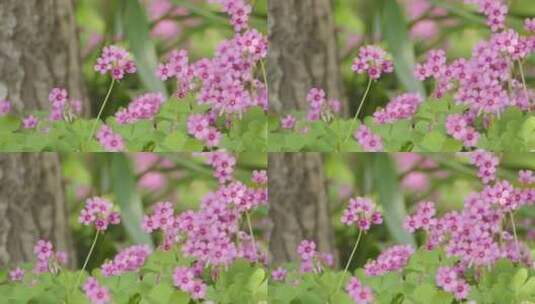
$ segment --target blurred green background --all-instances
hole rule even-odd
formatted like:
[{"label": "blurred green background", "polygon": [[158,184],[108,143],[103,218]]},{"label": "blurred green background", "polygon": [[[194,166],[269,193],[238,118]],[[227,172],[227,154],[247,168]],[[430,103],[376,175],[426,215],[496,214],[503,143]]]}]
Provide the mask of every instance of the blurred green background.
[{"label": "blurred green background", "polygon": [[[125,79],[112,93],[110,105],[106,109],[104,116],[112,115],[119,108],[126,105],[135,96],[148,91],[158,91],[171,95],[174,84],[170,81],[165,84],[155,77],[156,65],[165,59],[166,54],[175,49],[188,49],[191,61],[206,57],[212,57],[217,44],[224,40],[232,37],[234,33],[227,17],[221,10],[220,6],[203,0],[75,0],[76,21],[79,28],[80,44],[83,60],[84,75],[93,111],[97,111],[109,85],[109,78],[101,77],[94,70],[94,65],[103,47],[110,44],[118,44],[127,48],[134,56],[138,69],[138,76]],[[250,19],[250,24],[261,32],[267,32],[267,0],[256,0],[254,4],[254,9]]]},{"label": "blurred green background", "polygon": [[[152,238],[141,230],[142,215],[151,212],[150,208],[155,202],[168,201],[173,203],[177,212],[189,209],[196,209],[202,197],[209,192],[217,190],[218,182],[212,175],[212,168],[204,163],[204,158],[187,153],[165,154],[141,153],[124,154],[114,153],[74,153],[60,155],[71,229],[79,265],[84,261],[94,236],[94,230],[78,223],[78,216],[88,197],[101,196],[110,199],[121,213],[121,224],[110,226],[109,230],[99,240],[97,245],[99,249],[95,252],[90,261],[88,269],[100,266],[106,258],[112,258],[119,249],[129,245],[144,243],[154,245],[160,241]],[[251,184],[250,179],[252,170],[267,169],[267,155],[260,153],[243,153],[236,156],[238,160],[234,176],[246,184]],[[252,215],[256,228],[263,228],[260,222],[267,213],[266,207],[261,207]]]},{"label": "blurred green background", "polygon": [[[378,44],[388,50],[393,56],[395,67],[395,74],[387,75],[375,83],[363,111],[362,117],[372,114],[377,107],[385,105],[392,96],[404,91],[427,93],[432,92],[432,83],[428,82],[423,84],[415,79],[412,72],[415,62],[423,61],[428,50],[439,48],[445,49],[449,58],[469,57],[474,46],[480,41],[490,37],[490,30],[486,25],[485,17],[475,11],[475,6],[466,4],[461,0],[334,0],[333,3],[341,65],[346,92],[352,110],[354,111],[364,92],[367,80],[365,76],[353,73],[351,69],[352,60],[356,55],[359,47],[368,44]],[[522,33],[523,19],[535,17],[535,0],[511,0],[507,25]],[[530,64],[526,65],[528,86],[533,86],[535,73],[535,55],[528,59]]]},{"label": "blurred green background", "polygon": [[[477,176],[477,169],[470,164],[467,154],[439,153],[422,154],[412,153],[334,153],[325,155],[324,165],[329,187],[329,197],[338,250],[342,261],[347,261],[358,232],[354,227],[349,228],[341,223],[340,218],[342,213],[351,197],[360,196],[369,196],[382,208],[385,225],[374,226],[359,245],[359,252],[353,262],[353,267],[362,266],[370,258],[375,258],[381,250],[394,244],[404,243],[421,245],[424,241],[424,235],[419,233],[413,235],[406,232],[402,226],[405,216],[414,212],[415,206],[418,202],[428,200],[435,202],[439,216],[450,210],[460,210],[463,206],[464,198],[471,192],[480,191],[483,186]],[[517,171],[523,169],[535,170],[535,153],[509,153],[503,155],[498,172],[500,178],[509,180],[512,184],[517,184]],[[516,221],[521,235],[528,240],[531,247],[535,244],[535,206],[521,208],[516,215]]]}]

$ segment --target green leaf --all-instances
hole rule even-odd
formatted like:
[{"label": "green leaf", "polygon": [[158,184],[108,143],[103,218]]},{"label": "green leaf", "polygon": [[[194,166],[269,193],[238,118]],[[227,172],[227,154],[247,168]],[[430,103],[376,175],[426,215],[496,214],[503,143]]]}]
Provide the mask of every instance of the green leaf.
[{"label": "green leaf", "polygon": [[157,58],[155,46],[150,37],[150,27],[148,19],[142,6],[140,1],[122,0],[121,5],[123,9],[123,18],[122,18],[126,39],[132,52],[136,63],[137,69],[143,83],[148,90],[167,94],[164,84],[156,77],[155,73],[157,65]]},{"label": "green leaf", "polygon": [[382,206],[384,219],[389,232],[397,242],[406,244],[415,245],[414,237],[403,228],[403,221],[406,216],[406,212],[403,194],[399,188],[399,183],[396,171],[396,167],[392,159],[388,154],[382,153],[373,153],[370,154],[374,180],[374,188],[377,192],[379,196],[378,202]]},{"label": "green leaf", "polygon": [[142,216],[143,214],[141,198],[137,190],[137,186],[134,173],[129,160],[125,154],[115,153],[110,153],[105,156],[109,158],[110,166],[110,177],[111,189],[115,197],[116,202],[119,206],[121,210],[121,222],[125,227],[128,234],[132,239],[136,243],[148,244],[152,246],[152,241],[149,235],[141,229]]},{"label": "green leaf", "polygon": [[399,80],[408,91],[421,93],[420,94],[425,97],[425,90],[421,82],[416,79],[413,72],[415,64],[415,60],[414,47],[409,37],[407,23],[402,10],[397,1],[387,0],[382,0],[382,21],[384,37],[388,45],[388,50],[392,55],[394,60],[395,72]]}]

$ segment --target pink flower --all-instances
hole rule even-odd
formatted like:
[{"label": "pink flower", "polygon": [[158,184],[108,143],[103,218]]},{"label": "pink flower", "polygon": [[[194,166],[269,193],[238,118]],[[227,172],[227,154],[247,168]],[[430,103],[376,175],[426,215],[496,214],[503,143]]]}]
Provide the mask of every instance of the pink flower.
[{"label": "pink flower", "polygon": [[316,244],[312,241],[304,240],[299,244],[297,251],[300,255],[303,260],[308,260],[312,259],[315,255]]},{"label": "pink flower", "polygon": [[287,270],[282,267],[278,267],[278,268],[272,271],[272,279],[275,281],[281,281],[281,282],[285,280],[287,275]]},{"label": "pink flower", "polygon": [[164,102],[164,96],[160,93],[147,93],[137,97],[128,105],[128,108],[118,111],[115,116],[118,123],[123,124],[131,124],[141,120],[152,120],[157,113],[159,112],[161,107]]},{"label": "pink flower", "polygon": [[383,109],[378,110],[374,114],[375,121],[379,124],[387,124],[393,123],[399,120],[412,118],[416,113],[420,105],[423,101],[423,98],[418,94],[411,93],[407,93],[396,97]]},{"label": "pink flower", "polygon": [[365,273],[369,276],[377,276],[382,275],[386,273],[394,271],[398,271],[404,268],[407,264],[414,251],[412,247],[408,245],[397,245],[389,248],[383,251],[376,260],[369,261],[364,267]]},{"label": "pink flower", "polygon": [[124,151],[125,147],[124,141],[122,137],[118,134],[113,132],[113,130],[108,125],[103,125],[99,130],[95,136],[99,142],[107,152],[117,152]]},{"label": "pink flower", "polygon": [[109,224],[120,224],[120,215],[116,212],[112,211],[113,206],[112,206],[111,202],[99,197],[94,197],[86,200],[85,206],[82,210],[79,217],[79,222],[85,225],[89,225],[93,223],[98,231],[105,231]]},{"label": "pink flower", "polygon": [[360,230],[365,231],[369,230],[372,224],[382,224],[382,217],[381,213],[377,210],[377,206],[376,206],[371,199],[360,197],[350,199],[348,206],[344,211],[341,219],[342,223],[347,225],[351,225],[355,224]]},{"label": "pink flower", "polygon": [[185,292],[189,293],[192,299],[201,299],[205,298],[206,294],[206,285],[200,279],[196,279],[194,272],[191,268],[183,267],[176,267],[173,274],[173,278],[174,286]]},{"label": "pink flower", "polygon": [[346,291],[354,301],[357,304],[366,304],[373,303],[374,299],[373,294],[371,288],[364,286],[356,277],[352,277],[349,281],[346,286]]},{"label": "pink flower", "polygon": [[92,304],[106,304],[111,302],[111,296],[107,288],[103,286],[93,277],[89,277],[83,286],[83,289],[85,293],[87,298],[89,299]]},{"label": "pink flower", "polygon": [[9,277],[10,281],[15,282],[19,282],[23,280],[25,272],[24,271],[24,270],[19,267],[18,267],[9,272]]},{"label": "pink flower", "polygon": [[122,249],[112,260],[102,265],[102,272],[104,276],[113,276],[120,275],[126,272],[135,272],[139,270],[144,264],[146,260],[149,256],[151,252],[150,246],[145,245],[136,245]]},{"label": "pink flower", "polygon": [[367,72],[369,77],[374,80],[380,79],[381,74],[385,73],[389,73],[393,72],[394,67],[392,61],[387,58],[387,53],[381,48],[377,46],[370,45],[363,47],[359,50],[359,55],[353,60],[352,70],[357,73],[360,74]]},{"label": "pink flower", "polygon": [[354,133],[353,136],[362,147],[365,152],[380,152],[384,149],[383,142],[382,138],[378,135],[374,134],[366,125],[362,124]]},{"label": "pink flower", "polygon": [[283,118],[281,118],[281,124],[282,128],[287,129],[292,129],[294,128],[296,123],[296,119],[295,117],[291,115],[288,115]]},{"label": "pink flower", "polygon": [[6,116],[6,115],[10,113],[12,107],[11,102],[10,102],[6,100],[0,100],[0,117]]},{"label": "pink flower", "polygon": [[104,47],[101,57],[98,58],[95,66],[94,67],[95,71],[105,74],[109,72],[113,79],[118,80],[123,79],[126,74],[132,74],[136,72],[136,66],[133,60],[131,55],[125,50],[118,46],[113,45]]},{"label": "pink flower", "polygon": [[31,115],[30,115],[25,118],[24,118],[22,122],[23,124],[23,128],[28,129],[33,129],[37,127],[39,121],[35,116]]}]

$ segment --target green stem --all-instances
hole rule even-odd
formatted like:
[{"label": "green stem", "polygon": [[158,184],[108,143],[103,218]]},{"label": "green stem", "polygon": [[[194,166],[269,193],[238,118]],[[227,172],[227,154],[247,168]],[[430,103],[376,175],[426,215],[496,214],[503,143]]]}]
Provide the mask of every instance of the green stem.
[{"label": "green stem", "polygon": [[250,236],[252,240],[255,253],[255,259],[257,254],[257,249],[255,240],[254,235],[250,218],[249,213],[250,212],[246,211],[246,219],[250,235]]},{"label": "green stem", "polygon": [[262,59],[261,58],[260,62],[262,74],[264,82],[266,87],[266,91],[270,92],[269,91],[268,83],[267,79],[267,75],[264,63]]},{"label": "green stem", "polygon": [[517,253],[518,254],[520,255],[518,240],[517,234],[516,227],[513,214],[512,212],[509,212],[511,222],[513,230],[513,232],[515,244],[516,249]]},{"label": "green stem", "polygon": [[73,291],[79,286],[80,280],[83,274],[84,273],[88,263],[98,239],[99,233],[99,231],[97,230],[92,244],[89,251],[87,256],[85,260],[82,268],[77,278]]},{"label": "green stem", "polygon": [[342,282],[343,282],[343,277],[348,270],[354,256],[356,252],[358,246],[361,239],[362,234],[362,230],[359,230],[358,236],[349,258],[349,259],[347,262],[342,275],[339,281],[338,285],[336,289],[335,294],[340,290]]},{"label": "green stem", "polygon": [[370,77],[364,94],[360,102],[359,106],[355,115],[353,119],[353,121],[351,125],[350,131],[346,138],[345,137],[344,143],[348,140],[352,133],[352,131],[355,126],[355,124],[358,119],[358,117],[368,95],[372,85],[373,81]]},{"label": "green stem", "polygon": [[523,65],[521,61],[518,61],[520,74],[521,76],[522,81],[525,94],[528,101],[529,104],[529,95],[526,83],[525,76],[523,69]]},{"label": "green stem", "polygon": [[112,81],[109,88],[105,98],[99,112],[95,121],[92,128],[90,135],[87,140],[88,143],[93,137],[97,126],[104,109],[108,101],[111,94],[113,88],[115,84],[115,79],[112,79]]}]

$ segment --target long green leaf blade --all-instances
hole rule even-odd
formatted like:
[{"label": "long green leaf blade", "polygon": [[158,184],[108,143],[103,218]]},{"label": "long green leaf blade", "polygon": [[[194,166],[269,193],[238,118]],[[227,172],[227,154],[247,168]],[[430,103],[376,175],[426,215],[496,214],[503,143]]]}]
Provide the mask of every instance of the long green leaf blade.
[{"label": "long green leaf blade", "polygon": [[153,42],[150,38],[149,25],[148,19],[143,8],[138,0],[122,0],[122,6],[124,10],[123,22],[126,40],[128,41],[130,49],[133,54],[141,80],[146,88],[151,91],[167,94],[166,89],[162,81],[157,78],[155,74],[158,60],[157,61],[156,49]]},{"label": "long green leaf blade", "polygon": [[379,198],[378,200],[383,209],[383,215],[387,228],[394,240],[400,243],[415,245],[415,241],[412,235],[403,228],[403,222],[406,215],[406,211],[404,199],[399,187],[399,182],[394,161],[388,154],[382,153],[373,153],[371,156],[372,162],[373,178],[374,188],[378,194]]},{"label": "long green leaf blade", "polygon": [[115,201],[119,205],[121,213],[121,221],[125,228],[128,234],[135,243],[152,245],[152,241],[149,235],[141,229],[143,211],[141,198],[136,189],[136,182],[134,173],[129,160],[126,155],[117,153],[109,153],[110,161],[110,183],[111,189],[115,197]]},{"label": "long green leaf blade", "polygon": [[420,93],[425,97],[425,90],[423,84],[415,78],[414,74],[415,58],[414,47],[409,37],[406,20],[402,10],[396,0],[383,0],[382,11],[382,22],[384,37],[388,45],[388,51],[392,54],[395,68],[395,72],[399,80],[408,91]]}]

